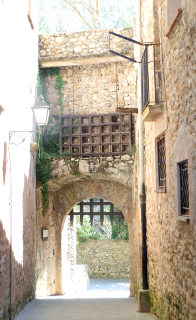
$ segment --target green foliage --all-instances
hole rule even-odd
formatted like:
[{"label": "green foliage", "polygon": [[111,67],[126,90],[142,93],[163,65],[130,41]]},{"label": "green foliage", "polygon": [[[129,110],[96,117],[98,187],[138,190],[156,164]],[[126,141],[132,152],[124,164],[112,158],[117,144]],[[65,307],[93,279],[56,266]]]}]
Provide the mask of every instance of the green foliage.
[{"label": "green foliage", "polygon": [[62,112],[63,104],[63,87],[65,83],[65,82],[62,78],[62,77],[60,73],[60,69],[57,67],[55,68],[43,68],[39,69],[39,72],[37,78],[37,87],[38,95],[43,95],[44,98],[47,103],[49,104],[49,102],[46,95],[45,80],[47,76],[55,76],[56,78],[55,88],[57,91],[58,97],[58,101],[61,108],[61,112]]},{"label": "green foliage", "polygon": [[41,69],[45,76],[58,76],[60,72],[58,67],[52,67],[50,68],[45,68]]},{"label": "green foliage", "polygon": [[[101,237],[94,232],[94,228],[90,225],[89,219],[88,219],[85,217],[84,216],[83,222],[83,226],[77,225],[77,238],[79,242],[83,242],[89,239],[98,239]],[[78,216],[77,218],[79,218]]]},{"label": "green foliage", "polygon": [[128,227],[126,221],[124,221],[122,222],[120,217],[118,216],[114,216],[114,222],[112,228],[112,239],[115,239],[128,240]]},{"label": "green foliage", "polygon": [[[47,183],[50,178],[51,174],[51,165],[53,157],[66,156],[66,154],[59,154],[60,146],[59,140],[60,120],[59,120],[56,127],[56,132],[52,133],[47,130],[46,129],[40,138],[40,142],[39,151],[37,159],[36,172],[38,184],[41,185],[42,201],[42,210],[43,215],[47,214],[49,201],[48,203],[49,188]],[[38,96],[42,95],[47,103],[49,104],[46,94],[45,80],[47,76],[55,76],[56,78],[55,89],[57,90],[58,100],[62,115],[63,109],[63,87],[65,83],[61,76],[59,68],[43,68],[39,70],[37,77],[37,88]]]},{"label": "green foliage", "polygon": [[48,180],[50,179],[51,175],[51,168],[52,158],[57,157],[63,157],[68,156],[64,153],[59,155],[59,137],[58,133],[50,133],[46,130],[41,136],[40,138],[39,153],[37,154],[36,173],[37,181],[39,186],[40,185],[41,186],[42,200],[42,212],[44,216],[47,213],[48,209],[48,197],[49,193]]},{"label": "green foliage", "polygon": [[71,161],[69,164],[69,169],[72,175],[78,175],[79,173],[79,162]]},{"label": "green foliage", "polygon": [[134,144],[133,143],[129,152],[130,157],[131,156],[134,156],[136,152],[136,145]]},{"label": "green foliage", "polygon": [[63,81],[61,74],[60,76],[60,73],[56,75],[56,80],[55,89],[57,90],[58,96],[58,101],[61,108],[63,104],[63,92],[62,90],[65,83],[64,79]]},{"label": "green foliage", "polygon": [[60,147],[59,134],[58,132],[54,133],[52,133],[46,129],[43,135],[42,134],[43,147],[44,149],[47,153],[50,158],[53,157],[57,157],[61,154],[59,154]]},{"label": "green foliage", "polygon": [[[79,242],[85,241],[89,239],[112,239],[127,240],[128,238],[128,227],[126,221],[121,221],[121,218],[118,216],[114,216],[114,219],[113,226],[111,226],[109,214],[104,216],[104,222],[102,226],[100,222],[100,217],[97,215],[94,216],[93,221],[93,226],[91,226],[90,222],[90,218],[91,217],[87,216],[84,217],[83,226],[80,225],[80,217],[76,215],[76,220],[77,238]],[[106,205],[104,209],[105,213],[110,211],[110,207],[109,205],[107,209]],[[98,204],[96,211],[96,205],[94,208],[95,212],[99,212],[100,209]],[[77,206],[79,205],[75,206],[75,212],[79,212],[79,207]],[[114,207],[114,209],[119,209],[115,207]],[[86,212],[88,215],[88,210]]]},{"label": "green foliage", "polygon": [[46,183],[49,179],[50,177],[51,159],[47,152],[42,148],[40,148],[38,160],[37,158],[36,173],[36,174],[39,184],[42,185]]},{"label": "green foliage", "polygon": [[[38,156],[37,157],[36,170],[36,174],[37,180],[39,185],[41,185],[42,201],[42,214],[44,215],[47,213],[48,209],[48,205],[49,201],[48,200],[49,190],[48,183],[47,183],[50,177],[51,167],[51,158],[44,148],[43,143],[40,143],[39,152]],[[42,137],[41,136],[41,141],[43,141]]]}]

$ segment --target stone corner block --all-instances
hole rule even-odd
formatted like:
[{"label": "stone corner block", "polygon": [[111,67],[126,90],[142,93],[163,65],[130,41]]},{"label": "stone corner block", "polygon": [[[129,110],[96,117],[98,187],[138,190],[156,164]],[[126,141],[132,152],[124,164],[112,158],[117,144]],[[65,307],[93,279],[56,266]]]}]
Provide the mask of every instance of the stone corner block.
[{"label": "stone corner block", "polygon": [[150,297],[150,291],[148,290],[142,290],[142,289],[138,291],[138,312],[150,312],[151,308]]},{"label": "stone corner block", "polygon": [[121,158],[122,161],[129,161],[130,160],[130,156],[126,154],[127,155],[122,155]]},{"label": "stone corner block", "polygon": [[89,173],[89,165],[87,160],[80,160],[79,163],[79,172],[82,173]]}]

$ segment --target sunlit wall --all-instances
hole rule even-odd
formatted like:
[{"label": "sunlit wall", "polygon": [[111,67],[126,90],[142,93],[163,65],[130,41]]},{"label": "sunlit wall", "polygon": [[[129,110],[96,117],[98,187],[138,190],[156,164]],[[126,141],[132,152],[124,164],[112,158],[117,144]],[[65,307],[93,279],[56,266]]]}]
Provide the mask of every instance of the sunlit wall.
[{"label": "sunlit wall", "polygon": [[[0,213],[0,319],[6,316],[8,312],[9,297],[11,291],[12,297],[12,313],[17,312],[16,306],[26,302],[26,300],[32,298],[34,289],[34,266],[35,236],[35,155],[30,150],[30,143],[33,138],[31,133],[25,132],[14,133],[17,131],[30,131],[34,129],[32,112],[31,108],[34,104],[37,68],[38,49],[36,1],[33,0],[30,8],[30,1],[24,0],[18,1],[8,0],[6,1],[0,1],[0,40],[1,44],[0,57],[0,169],[0,205],[1,203]],[[10,275],[10,251],[12,255],[12,267],[11,288],[9,287]]]}]

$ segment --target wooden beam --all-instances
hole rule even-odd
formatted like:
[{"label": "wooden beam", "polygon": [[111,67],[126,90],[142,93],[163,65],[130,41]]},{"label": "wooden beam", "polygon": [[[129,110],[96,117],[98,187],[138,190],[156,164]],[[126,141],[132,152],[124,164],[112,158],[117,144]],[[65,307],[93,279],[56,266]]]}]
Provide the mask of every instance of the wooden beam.
[{"label": "wooden beam", "polygon": [[115,110],[119,113],[132,113],[130,114],[134,113],[138,113],[138,108],[118,108]]}]

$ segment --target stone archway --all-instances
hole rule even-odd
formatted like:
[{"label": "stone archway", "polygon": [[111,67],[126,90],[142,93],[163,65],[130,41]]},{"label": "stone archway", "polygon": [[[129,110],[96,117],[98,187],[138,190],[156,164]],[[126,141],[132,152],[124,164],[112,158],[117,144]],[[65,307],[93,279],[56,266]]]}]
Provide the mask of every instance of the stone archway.
[{"label": "stone archway", "polygon": [[[68,297],[85,297],[87,293],[88,283],[91,289],[97,278],[98,282],[102,286],[104,282],[99,282],[102,279],[110,279],[110,283],[116,279],[116,284],[120,278],[122,283],[130,278],[130,259],[129,254],[130,250],[128,238],[128,231],[127,226],[124,222],[121,211],[112,203],[105,199],[94,198],[90,199],[85,199],[77,204],[70,212],[66,218],[63,224],[61,240],[62,292]],[[121,229],[117,221],[119,221],[125,229]],[[107,293],[102,292],[103,296]],[[119,295],[123,293],[120,290]],[[91,292],[94,296],[95,292]]]},{"label": "stone archway", "polygon": [[[72,208],[78,203],[85,199],[94,198],[104,198],[116,205],[123,213],[128,225],[129,233],[129,239],[131,240],[132,204],[131,200],[132,196],[131,186],[114,180],[105,176],[87,177],[83,176],[79,176],[71,181],[68,179],[55,179],[50,181],[49,210],[46,216],[44,217],[39,213],[38,223],[40,231],[44,227],[48,229],[49,237],[45,243],[42,239],[39,233],[38,235],[37,270],[38,277],[37,282],[37,295],[50,294],[62,294],[62,285],[61,240],[62,227],[67,216]],[[40,205],[41,198],[40,194],[38,194],[38,202]]]}]

